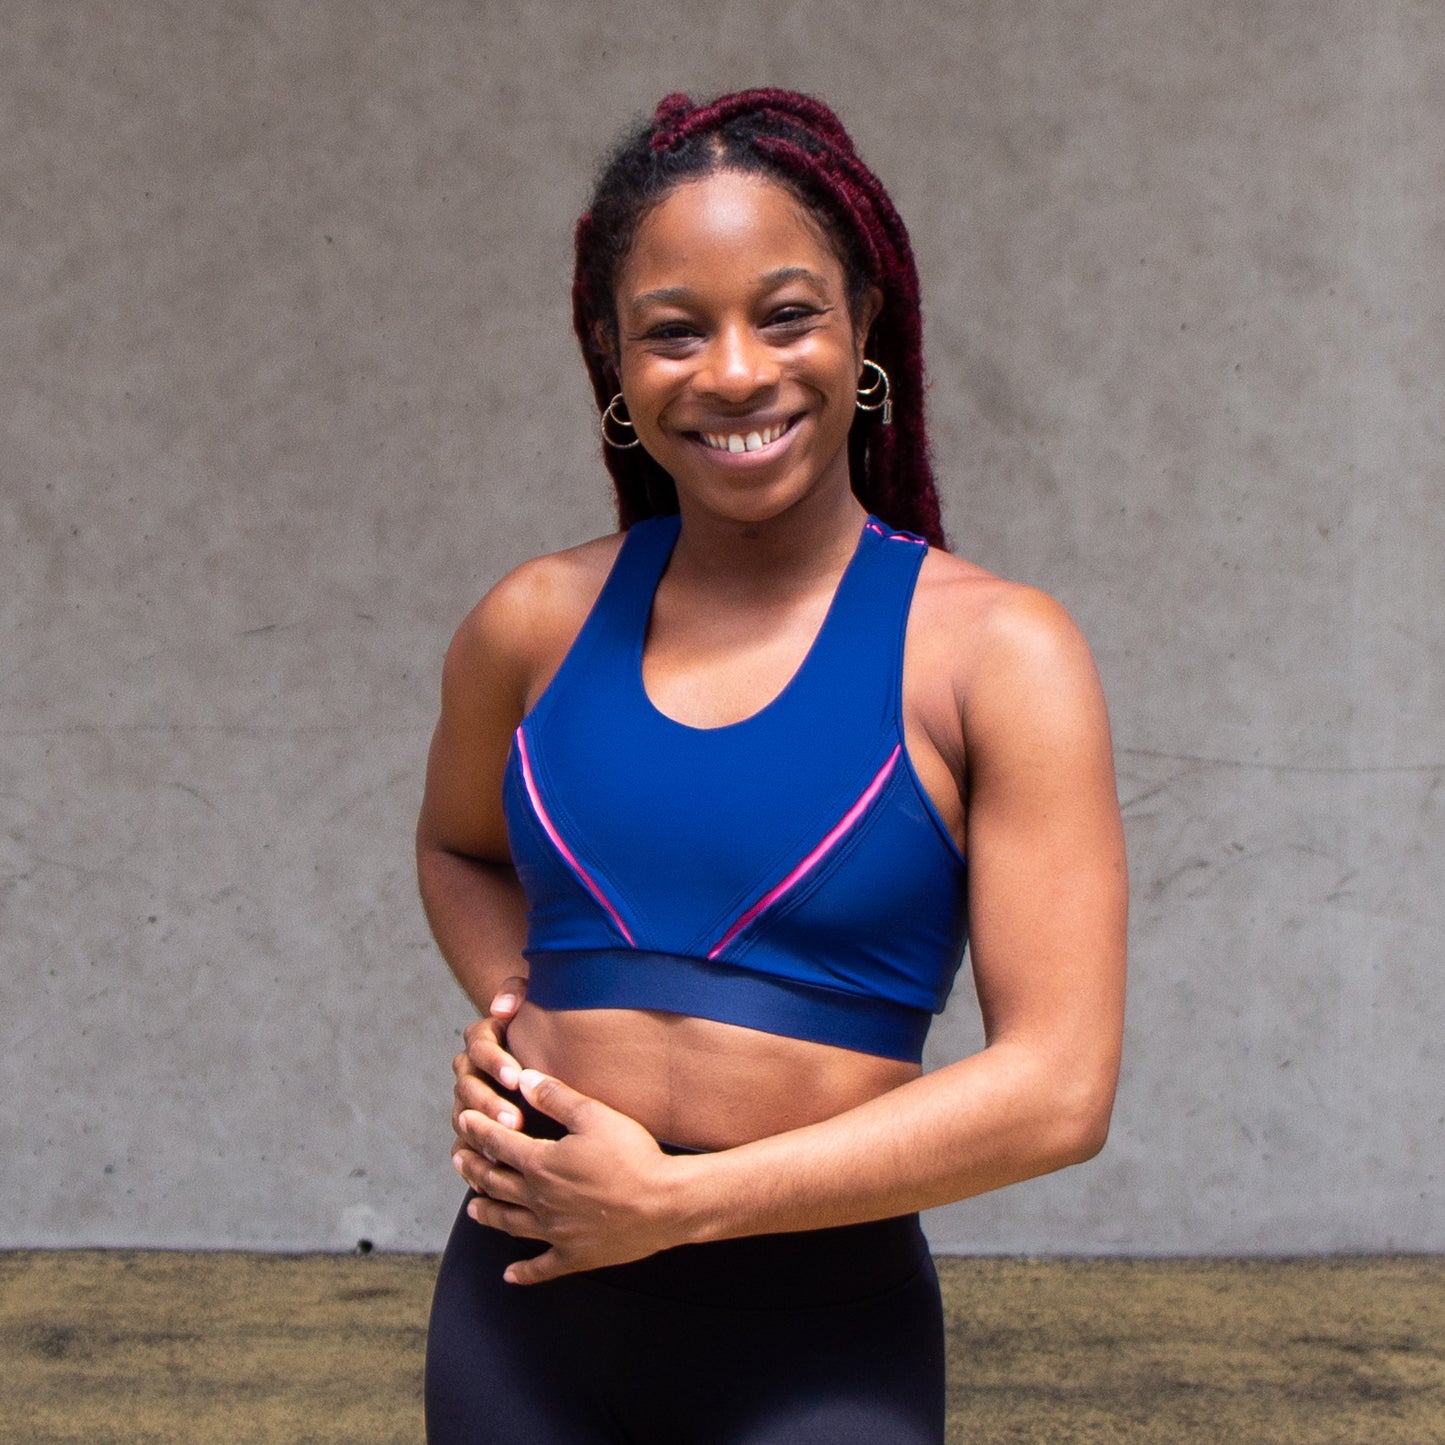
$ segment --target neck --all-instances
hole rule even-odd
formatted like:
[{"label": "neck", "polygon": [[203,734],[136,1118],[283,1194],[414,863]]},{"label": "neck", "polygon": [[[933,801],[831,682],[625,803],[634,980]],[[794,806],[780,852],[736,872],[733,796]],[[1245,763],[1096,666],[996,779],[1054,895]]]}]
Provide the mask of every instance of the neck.
[{"label": "neck", "polygon": [[850,490],[813,493],[778,515],[757,521],[727,518],[681,503],[681,529],[669,568],[674,578],[724,591],[735,591],[757,599],[763,593],[806,586],[823,578],[836,578],[854,553],[866,511]]}]

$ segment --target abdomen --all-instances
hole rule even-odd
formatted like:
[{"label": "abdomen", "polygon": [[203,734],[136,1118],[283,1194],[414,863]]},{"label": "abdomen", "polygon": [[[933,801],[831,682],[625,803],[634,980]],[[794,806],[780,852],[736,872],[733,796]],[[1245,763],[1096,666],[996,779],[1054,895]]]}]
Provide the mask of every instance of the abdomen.
[{"label": "abdomen", "polygon": [[536,1068],[640,1122],[655,1138],[700,1149],[724,1149],[831,1117],[919,1076],[919,1065],[710,1020],[653,1011],[621,1009],[545,1010],[526,1002],[509,1028],[509,1049],[524,1067]]}]

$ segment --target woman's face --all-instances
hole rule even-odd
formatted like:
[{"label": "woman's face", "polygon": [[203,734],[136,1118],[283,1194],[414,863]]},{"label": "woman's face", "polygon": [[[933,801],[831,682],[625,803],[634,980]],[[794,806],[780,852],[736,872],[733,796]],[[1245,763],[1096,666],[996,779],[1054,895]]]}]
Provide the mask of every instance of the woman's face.
[{"label": "woman's face", "polygon": [[818,226],[788,190],[760,177],[725,171],[679,186],[643,218],[620,274],[616,294],[619,373],[630,417],[645,448],[675,480],[684,512],[692,505],[741,521],[759,521],[778,514],[820,488],[849,488],[847,447],[868,328],[877,312],[876,300],[857,318],[850,316],[844,269]]}]

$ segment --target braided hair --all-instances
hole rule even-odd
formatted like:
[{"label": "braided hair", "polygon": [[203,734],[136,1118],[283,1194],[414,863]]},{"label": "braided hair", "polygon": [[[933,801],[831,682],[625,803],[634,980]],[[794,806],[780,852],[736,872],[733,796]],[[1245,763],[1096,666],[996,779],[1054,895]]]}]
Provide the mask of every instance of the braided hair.
[{"label": "braided hair", "polygon": [[[892,378],[892,423],[878,425],[877,414],[860,412],[848,439],[852,489],[864,506],[892,527],[915,532],[940,548],[944,542],[924,420],[922,340],[918,277],[907,232],[880,180],[863,164],[836,115],[819,100],[795,92],[753,88],[698,106],[682,93],[666,96],[651,119],[627,133],[603,164],[590,204],[576,224],[573,323],[601,412],[620,385],[613,358],[617,353],[616,281],[642,219],[678,185],[722,170],[757,175],[780,184],[793,194],[822,228],[844,269],[851,314],[860,315],[874,287],[883,303],[865,350]],[[624,529],[642,518],[678,511],[675,484],[661,466],[641,447],[624,450],[607,447],[603,452],[616,489],[619,520]]]}]

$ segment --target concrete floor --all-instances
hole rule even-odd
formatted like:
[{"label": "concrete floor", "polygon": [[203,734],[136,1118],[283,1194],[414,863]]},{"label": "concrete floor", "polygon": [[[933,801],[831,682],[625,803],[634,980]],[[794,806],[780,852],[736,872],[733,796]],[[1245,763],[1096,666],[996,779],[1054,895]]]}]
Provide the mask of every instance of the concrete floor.
[{"label": "concrete floor", "polygon": [[[1292,1445],[1425,1445],[1445,1441],[1445,1258],[1273,1262],[940,1260],[950,1326],[950,1445],[980,1442],[1288,1442]],[[0,1253],[0,1441],[235,1445],[239,1442],[420,1442],[420,1370],[434,1258],[420,1256],[318,1257],[89,1251]]]}]

